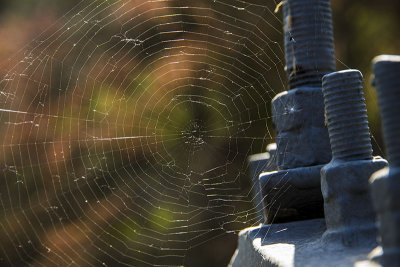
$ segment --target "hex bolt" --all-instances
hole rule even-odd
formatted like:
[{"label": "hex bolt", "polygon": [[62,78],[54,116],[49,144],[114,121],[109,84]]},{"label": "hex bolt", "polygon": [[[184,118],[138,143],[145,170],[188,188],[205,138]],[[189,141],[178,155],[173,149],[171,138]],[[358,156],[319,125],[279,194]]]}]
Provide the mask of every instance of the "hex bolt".
[{"label": "hex bolt", "polygon": [[374,82],[377,89],[379,107],[382,114],[382,121],[383,131],[388,157],[391,167],[400,167],[400,122],[399,118],[400,112],[400,56],[395,56],[384,55],[374,58],[374,71],[375,77]]},{"label": "hex bolt", "polygon": [[333,30],[330,0],[286,0],[283,5],[284,25],[284,37],[286,61],[286,70],[289,81],[289,88],[291,89],[306,85],[307,86],[320,87],[322,77],[326,74],[335,71],[335,61],[333,39]]},{"label": "hex bolt", "polygon": [[289,90],[276,95],[272,101],[272,117],[275,128],[277,149],[276,154],[276,170],[261,173],[259,178],[264,204],[265,217],[268,223],[276,223],[317,218],[322,218],[324,214],[320,172],[323,165],[329,162],[332,156],[327,128],[324,123],[324,103],[321,87],[321,82],[323,75],[335,71],[335,63],[331,9],[329,0],[284,0],[283,5],[285,54],[286,58],[286,69],[288,80]]},{"label": "hex bolt", "polygon": [[362,74],[357,70],[346,70],[325,75],[322,80],[326,121],[328,128],[333,157],[330,163],[321,168],[321,188],[324,199],[324,207],[327,229],[322,238],[326,240],[339,240],[346,246],[373,244],[376,236],[375,215],[370,194],[368,181],[372,173],[387,166],[387,161],[379,157],[372,157],[372,148],[368,125],[365,102],[362,85]]},{"label": "hex bolt", "polygon": [[357,70],[346,70],[325,75],[322,81],[325,107],[326,121],[328,129],[333,158],[345,160],[365,160],[372,159],[372,147],[368,124],[366,106],[363,91],[362,79],[363,79],[361,72]]},{"label": "hex bolt", "polygon": [[374,81],[377,91],[379,108],[381,113],[381,117],[386,149],[388,156],[390,167],[382,169],[371,176],[371,184],[373,201],[378,217],[378,221],[380,236],[380,241],[382,249],[375,249],[371,254],[372,259],[379,262],[384,266],[400,266],[400,166],[400,84],[400,56],[386,55],[376,57],[373,61]]}]

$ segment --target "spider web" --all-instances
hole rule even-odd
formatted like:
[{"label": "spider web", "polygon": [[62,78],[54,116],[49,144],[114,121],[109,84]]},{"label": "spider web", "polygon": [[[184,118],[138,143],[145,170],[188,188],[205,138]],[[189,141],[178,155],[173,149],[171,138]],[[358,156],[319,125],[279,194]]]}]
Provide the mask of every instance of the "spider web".
[{"label": "spider web", "polygon": [[284,89],[281,20],[274,12],[277,2],[261,0],[238,1],[234,0],[165,0],[145,1],[100,0],[81,2],[8,61],[0,83],[0,134],[2,145],[0,160],[3,168],[0,181],[0,265],[84,266],[89,265],[119,266],[176,265],[204,266],[220,253],[222,258],[213,264],[227,264],[235,247],[235,235],[239,230],[258,223],[246,161],[249,155],[263,151],[268,143],[272,143],[270,105],[271,97]]}]

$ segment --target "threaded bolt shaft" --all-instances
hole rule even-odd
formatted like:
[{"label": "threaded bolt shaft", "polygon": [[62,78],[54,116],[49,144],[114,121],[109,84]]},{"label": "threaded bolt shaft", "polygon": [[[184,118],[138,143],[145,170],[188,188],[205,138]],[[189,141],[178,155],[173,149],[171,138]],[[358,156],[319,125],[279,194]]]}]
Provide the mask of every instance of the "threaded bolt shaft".
[{"label": "threaded bolt shaft", "polygon": [[360,71],[356,70],[346,70],[325,75],[322,79],[322,89],[324,97],[326,122],[329,134],[333,158],[347,161],[372,159],[372,147],[368,124],[365,101],[363,92],[362,81],[362,75]]},{"label": "threaded bolt shaft", "polygon": [[375,77],[374,81],[377,91],[379,108],[380,108],[383,131],[389,162],[391,166],[400,167],[400,90],[400,56],[388,55],[382,55],[377,57],[373,61],[373,68]]},{"label": "threaded bolt shaft", "polygon": [[321,87],[321,80],[324,75],[335,71],[335,63],[333,37],[332,15],[331,14],[330,0],[286,0],[283,6],[284,24],[284,36],[286,60],[286,71],[288,76],[290,89],[296,88],[302,86]]}]

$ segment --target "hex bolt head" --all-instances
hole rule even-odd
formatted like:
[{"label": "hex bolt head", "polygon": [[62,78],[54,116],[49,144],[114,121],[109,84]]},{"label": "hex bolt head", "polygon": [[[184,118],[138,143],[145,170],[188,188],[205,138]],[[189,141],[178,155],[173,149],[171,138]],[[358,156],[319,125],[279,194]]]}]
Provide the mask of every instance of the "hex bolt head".
[{"label": "hex bolt head", "polygon": [[323,218],[323,200],[321,192],[321,184],[320,173],[322,165],[312,166],[275,171],[264,172],[260,174],[259,180],[263,197],[265,218],[267,223],[280,223],[292,221],[307,220],[317,218]]},{"label": "hex bolt head", "polygon": [[286,70],[289,81],[289,88],[291,89],[303,86],[321,87],[321,78],[326,74],[335,71],[335,58],[334,53],[332,17],[331,12],[330,0],[286,0],[283,6],[284,24],[284,37],[286,61]]},{"label": "hex bolt head", "polygon": [[370,258],[374,261],[378,261],[384,266],[400,266],[400,184],[400,168],[387,167],[375,172],[371,177],[371,184],[373,204],[377,213],[380,238],[379,237],[381,247],[372,251]]},{"label": "hex bolt head", "polygon": [[387,161],[379,157],[374,157],[373,159],[367,160],[344,161],[335,159],[321,169],[321,189],[324,200],[324,206],[325,218],[327,229],[323,236],[323,240],[328,241],[340,241],[346,246],[353,246],[376,245],[376,237],[377,231],[375,221],[375,215],[369,185],[369,177],[375,172],[387,166]]},{"label": "hex bolt head", "polygon": [[362,84],[362,75],[360,71],[356,70],[344,70],[325,75],[322,80],[325,108],[325,117],[330,139],[333,158],[345,160],[363,160],[372,159],[372,148],[367,117],[367,113]]},{"label": "hex bolt head", "polygon": [[332,155],[330,147],[328,131],[324,123],[324,102],[321,88],[309,87],[301,87],[278,94],[272,101],[272,107],[273,120],[277,134],[276,140],[277,144],[277,165],[279,170],[326,164],[331,160]]}]

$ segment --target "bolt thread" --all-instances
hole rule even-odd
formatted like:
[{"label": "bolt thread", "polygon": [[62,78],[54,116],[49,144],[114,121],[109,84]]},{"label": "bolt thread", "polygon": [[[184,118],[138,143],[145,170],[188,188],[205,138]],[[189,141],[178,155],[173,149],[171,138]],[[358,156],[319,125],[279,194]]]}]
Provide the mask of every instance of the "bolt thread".
[{"label": "bolt thread", "polygon": [[400,56],[383,55],[376,57],[373,61],[373,68],[375,77],[374,82],[377,90],[378,100],[381,116],[383,131],[388,159],[391,166],[400,167],[400,90]]},{"label": "bolt thread", "polygon": [[286,62],[286,71],[288,76],[290,89],[296,88],[302,86],[321,87],[321,80],[324,75],[335,71],[335,65],[332,18],[331,13],[330,0],[287,0],[283,6],[284,24],[284,35]]},{"label": "bolt thread", "polygon": [[362,75],[360,71],[356,70],[345,70],[325,75],[322,80],[322,89],[324,97],[326,122],[329,134],[333,158],[345,160],[349,161],[356,160],[372,159],[372,148],[370,135],[369,131],[366,106],[363,92],[362,79]]}]

